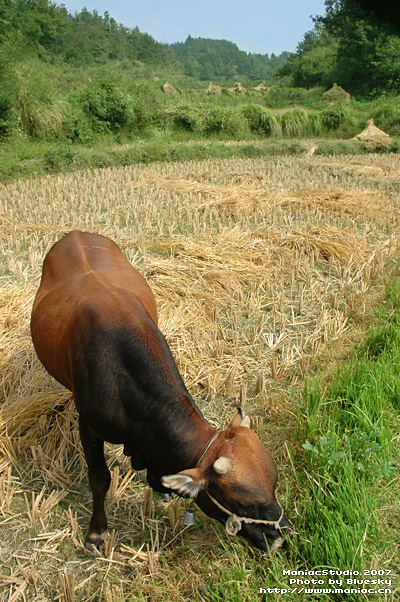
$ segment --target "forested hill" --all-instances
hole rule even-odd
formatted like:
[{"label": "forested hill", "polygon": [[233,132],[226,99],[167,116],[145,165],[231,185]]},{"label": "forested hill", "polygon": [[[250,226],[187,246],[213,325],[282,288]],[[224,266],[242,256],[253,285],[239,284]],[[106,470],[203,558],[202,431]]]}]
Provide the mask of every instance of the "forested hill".
[{"label": "forested hill", "polygon": [[171,45],[181,70],[187,75],[201,80],[247,78],[254,80],[260,79],[269,80],[276,68],[284,64],[289,53],[284,52],[278,56],[265,54],[253,54],[242,51],[234,43],[224,40],[218,40],[203,38],[193,38],[189,35],[184,43],[176,43]]},{"label": "forested hill", "polygon": [[223,40],[193,39],[189,36],[185,42],[170,45],[159,43],[150,35],[140,32],[137,27],[132,29],[118,23],[107,12],[102,16],[96,11],[90,12],[85,8],[72,16],[63,5],[58,5],[48,0],[0,0],[0,42],[13,42],[20,52],[35,53],[42,59],[48,62],[56,59],[76,65],[102,64],[111,59],[128,62],[139,61],[147,65],[172,69],[203,80],[217,79],[226,81],[237,77],[251,79],[268,79],[272,74],[274,69],[284,62],[286,53],[278,57],[258,54],[250,54],[240,50],[234,43]]},{"label": "forested hill", "polygon": [[140,61],[153,65],[162,66],[172,65],[175,60],[173,51],[166,45],[157,42],[150,35],[140,32],[138,28],[130,29],[116,22],[107,12],[102,16],[95,11],[91,12],[84,8],[80,13],[70,14],[63,5],[59,6],[49,0],[0,0],[0,41],[16,43],[22,51],[36,51],[40,58],[48,61],[56,57],[68,62],[79,64],[103,63],[110,59]]}]

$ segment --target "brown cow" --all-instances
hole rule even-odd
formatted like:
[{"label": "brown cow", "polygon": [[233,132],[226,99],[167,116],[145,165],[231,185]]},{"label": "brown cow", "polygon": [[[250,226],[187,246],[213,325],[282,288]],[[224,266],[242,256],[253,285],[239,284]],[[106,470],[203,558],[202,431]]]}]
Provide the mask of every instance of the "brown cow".
[{"label": "brown cow", "polygon": [[39,358],[50,374],[72,392],[79,414],[80,435],[88,467],[90,487],[93,495],[93,511],[86,543],[101,548],[107,528],[104,501],[111,480],[103,453],[104,441],[124,444],[124,454],[129,455],[134,469],[147,469],[147,481],[158,492],[175,490],[181,495],[193,497],[206,514],[225,522],[228,533],[234,534],[238,532],[260,549],[278,548],[289,523],[275,497],[277,471],[273,459],[250,428],[248,418],[239,410],[227,429],[219,432],[207,422],[194,403],[183,382],[166,341],[157,326],[157,311],[153,293],[144,278],[124,257],[116,244],[104,236],[74,231],[55,244],[45,258],[41,283],[33,307],[31,323],[32,339]]}]

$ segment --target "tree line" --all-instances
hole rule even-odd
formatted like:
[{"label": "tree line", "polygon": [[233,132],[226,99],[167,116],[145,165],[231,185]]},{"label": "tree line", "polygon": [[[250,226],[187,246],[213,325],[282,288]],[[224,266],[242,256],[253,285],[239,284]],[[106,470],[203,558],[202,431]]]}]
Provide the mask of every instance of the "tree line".
[{"label": "tree line", "polygon": [[249,80],[271,80],[275,70],[286,62],[289,52],[284,52],[279,55],[258,54],[248,53],[239,49],[233,42],[222,40],[216,40],[205,38],[193,38],[189,35],[185,42],[172,44],[171,47],[181,70],[188,76],[201,80],[231,80],[237,78],[245,78]]},{"label": "tree line", "polygon": [[382,94],[398,94],[400,90],[400,39],[398,23],[383,10],[375,9],[374,3],[363,0],[325,0],[326,14],[314,18],[314,28],[304,36],[295,53],[290,54],[286,63],[280,70],[279,75],[287,78],[290,85],[306,87],[321,86],[327,87],[336,81],[351,93],[362,96],[376,96]]},{"label": "tree line", "polygon": [[140,61],[149,65],[174,69],[200,80],[209,80],[221,77],[224,81],[239,77],[247,77],[247,79],[267,79],[271,77],[275,68],[284,63],[287,52],[278,57],[258,54],[253,54],[240,51],[236,45],[225,40],[216,40],[188,37],[186,42],[169,45],[157,42],[151,35],[142,32],[136,27],[132,29],[118,23],[106,11],[102,17],[97,11],[89,11],[85,8],[72,16],[63,5],[58,5],[49,0],[2,0],[0,11],[0,39],[3,43],[11,40],[18,43],[20,49],[37,53],[40,58],[47,61],[57,58],[75,65],[100,64],[110,60]]},{"label": "tree line", "polygon": [[[328,88],[336,81],[354,95],[375,97],[400,93],[400,32],[384,14],[374,11],[361,0],[326,0],[326,14],[314,18],[314,28],[304,36],[295,53],[268,56],[243,52],[231,41],[188,37],[185,42],[168,45],[160,43],[149,35],[117,23],[107,12],[102,16],[85,8],[72,16],[64,6],[48,0],[0,0],[0,136],[20,132],[36,139],[52,136],[80,142],[90,142],[95,134],[123,131],[138,132],[146,128],[159,127],[164,107],[180,103],[162,97],[160,79],[166,77],[182,82],[182,102],[193,104],[192,87],[205,89],[200,80],[211,80],[222,85],[236,79],[249,84],[263,79],[282,87],[273,87],[267,95],[257,97],[256,104],[272,107],[274,92],[285,86],[285,99],[300,89]],[[240,100],[221,95],[220,106],[235,106]],[[196,121],[198,115],[191,111],[182,118]]]},{"label": "tree line", "polygon": [[173,51],[166,45],[159,43],[148,34],[140,32],[138,28],[130,29],[116,22],[106,11],[103,17],[96,11],[89,12],[85,7],[78,13],[71,15],[63,5],[58,5],[49,0],[2,0],[0,15],[0,39],[3,43],[10,42],[18,43],[21,51],[37,53],[40,58],[48,61],[57,58],[77,64],[101,63],[111,59],[121,59],[137,60],[156,65],[170,65],[174,59]]},{"label": "tree line", "polygon": [[399,29],[383,10],[374,10],[372,0],[325,0],[325,15],[314,17],[314,28],[306,33],[295,52],[276,55],[245,53],[230,41],[188,37],[185,42],[168,45],[157,42],[151,35],[142,32],[136,27],[132,29],[118,23],[106,11],[102,17],[97,11],[89,11],[85,8],[72,16],[64,6],[48,0],[0,0],[0,52],[0,79],[7,69],[6,63],[33,53],[46,62],[60,60],[73,66],[103,64],[110,60],[121,61],[131,64],[136,62],[177,71],[195,79],[227,81],[232,79],[267,80],[283,78],[289,85],[308,88],[319,86],[330,87],[335,80],[353,94],[365,95],[398,92],[400,84],[400,42]]}]

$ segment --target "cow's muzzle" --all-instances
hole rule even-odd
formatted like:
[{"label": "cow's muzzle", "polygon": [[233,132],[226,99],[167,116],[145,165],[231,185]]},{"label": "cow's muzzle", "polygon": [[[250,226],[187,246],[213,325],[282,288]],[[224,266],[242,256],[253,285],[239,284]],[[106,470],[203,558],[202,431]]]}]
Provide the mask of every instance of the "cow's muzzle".
[{"label": "cow's muzzle", "polygon": [[239,534],[251,542],[251,544],[260,549],[274,552],[285,546],[290,538],[293,534],[292,527],[286,516],[282,516],[279,523],[275,529],[275,525],[253,524],[243,524]]},{"label": "cow's muzzle", "polygon": [[227,534],[233,536],[239,533],[251,541],[257,547],[261,549],[269,549],[273,552],[282,546],[284,540],[291,536],[292,532],[290,523],[284,515],[282,507],[277,503],[280,509],[280,516],[275,520],[266,520],[240,516],[232,512],[223,506],[207,491],[207,495],[214,504],[228,516],[225,523],[225,527]]}]

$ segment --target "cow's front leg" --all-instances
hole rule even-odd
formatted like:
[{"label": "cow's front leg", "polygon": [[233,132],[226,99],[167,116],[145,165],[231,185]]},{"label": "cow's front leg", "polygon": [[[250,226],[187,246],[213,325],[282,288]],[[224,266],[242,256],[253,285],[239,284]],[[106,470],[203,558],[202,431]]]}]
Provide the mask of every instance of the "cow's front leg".
[{"label": "cow's front leg", "polygon": [[80,436],[88,468],[89,479],[89,483],[93,498],[93,511],[89,526],[89,530],[86,539],[86,548],[91,549],[94,547],[100,550],[104,549],[104,537],[107,530],[107,520],[104,508],[104,500],[110,484],[111,479],[104,455],[104,441],[93,435],[80,417],[79,425]]}]

